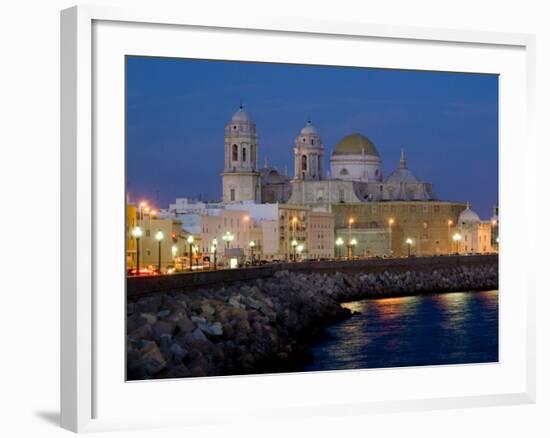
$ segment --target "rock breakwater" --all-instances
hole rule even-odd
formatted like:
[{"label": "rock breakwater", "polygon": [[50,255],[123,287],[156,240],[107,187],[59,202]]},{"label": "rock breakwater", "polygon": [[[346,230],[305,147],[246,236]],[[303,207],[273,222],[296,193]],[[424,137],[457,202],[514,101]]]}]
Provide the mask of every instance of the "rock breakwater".
[{"label": "rock breakwater", "polygon": [[308,356],[307,341],[321,333],[328,322],[349,316],[349,310],[340,307],[341,302],[386,296],[468,290],[484,290],[498,288],[498,265],[486,265],[449,268],[441,270],[369,273],[360,272],[323,274],[278,272],[272,277],[184,292],[161,293],[136,299],[127,303],[127,375],[130,380],[151,378],[188,377],[291,371]]}]

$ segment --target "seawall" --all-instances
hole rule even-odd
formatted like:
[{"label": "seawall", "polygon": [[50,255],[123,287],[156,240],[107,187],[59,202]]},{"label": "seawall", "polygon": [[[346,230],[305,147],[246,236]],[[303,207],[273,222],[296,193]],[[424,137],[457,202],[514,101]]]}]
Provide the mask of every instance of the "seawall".
[{"label": "seawall", "polygon": [[127,310],[127,371],[129,379],[140,379],[170,377],[195,377],[199,376],[291,371],[308,355],[307,344],[311,337],[320,334],[327,322],[349,316],[349,311],[339,307],[341,302],[377,297],[465,290],[485,290],[498,288],[498,258],[478,259],[476,263],[430,266],[415,259],[413,264],[393,264],[394,270],[382,269],[382,262],[368,272],[364,269],[349,269],[344,272],[325,270],[275,270],[271,275],[184,290],[157,291],[144,296],[134,296],[129,300]]},{"label": "seawall", "polygon": [[212,286],[218,284],[229,284],[234,282],[268,278],[273,277],[275,273],[283,271],[305,273],[353,273],[357,272],[370,273],[382,272],[427,271],[464,266],[475,266],[491,264],[498,264],[498,255],[482,255],[460,256],[454,255],[423,257],[380,259],[375,258],[365,259],[334,261],[314,261],[295,263],[278,263],[242,269],[225,269],[213,271],[199,271],[160,276],[128,277],[127,282],[127,294],[128,298],[136,297],[158,292],[180,291]]}]

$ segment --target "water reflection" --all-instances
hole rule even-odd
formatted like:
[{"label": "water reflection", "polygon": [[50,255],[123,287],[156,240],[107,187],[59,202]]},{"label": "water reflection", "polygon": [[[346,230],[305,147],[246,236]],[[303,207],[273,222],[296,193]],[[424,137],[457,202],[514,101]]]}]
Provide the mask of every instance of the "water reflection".
[{"label": "water reflection", "polygon": [[313,346],[314,360],[305,370],[325,370],[468,363],[493,362],[498,361],[498,290],[485,292],[466,292],[368,300],[347,303],[343,306],[360,313],[327,329],[327,338]]}]

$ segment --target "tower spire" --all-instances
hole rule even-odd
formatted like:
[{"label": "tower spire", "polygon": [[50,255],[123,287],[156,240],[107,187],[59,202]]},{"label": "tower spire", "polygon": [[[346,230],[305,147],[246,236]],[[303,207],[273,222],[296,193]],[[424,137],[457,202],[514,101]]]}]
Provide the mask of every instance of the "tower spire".
[{"label": "tower spire", "polygon": [[402,149],[401,147],[400,165],[401,170],[402,169],[406,169],[407,167],[404,151],[403,147]]}]

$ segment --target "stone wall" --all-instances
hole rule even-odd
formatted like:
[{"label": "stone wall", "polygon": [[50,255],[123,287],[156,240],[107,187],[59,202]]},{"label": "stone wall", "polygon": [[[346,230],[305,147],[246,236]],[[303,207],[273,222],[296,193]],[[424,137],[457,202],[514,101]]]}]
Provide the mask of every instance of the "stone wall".
[{"label": "stone wall", "polygon": [[386,259],[371,258],[367,259],[332,261],[314,261],[295,263],[279,263],[250,268],[242,269],[191,272],[171,275],[157,276],[129,277],[127,281],[127,297],[132,297],[154,293],[182,290],[190,290],[202,287],[208,287],[216,284],[272,277],[276,272],[284,271],[309,273],[316,272],[324,273],[345,272],[361,272],[365,273],[386,271],[390,272],[411,271],[419,271],[462,266],[474,266],[498,263],[498,255],[477,255],[473,256],[451,256],[421,257]]},{"label": "stone wall", "polygon": [[127,375],[129,379],[204,376],[289,371],[297,369],[297,365],[308,357],[307,345],[311,338],[321,333],[328,322],[349,316],[349,311],[339,306],[340,302],[377,297],[465,290],[485,290],[498,288],[498,263],[437,267],[427,270],[404,270],[369,272],[294,272],[282,270],[265,277],[185,291],[164,292],[130,299],[127,306]]}]

